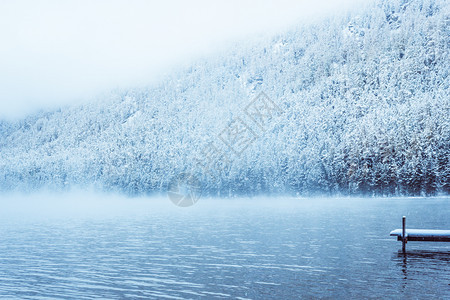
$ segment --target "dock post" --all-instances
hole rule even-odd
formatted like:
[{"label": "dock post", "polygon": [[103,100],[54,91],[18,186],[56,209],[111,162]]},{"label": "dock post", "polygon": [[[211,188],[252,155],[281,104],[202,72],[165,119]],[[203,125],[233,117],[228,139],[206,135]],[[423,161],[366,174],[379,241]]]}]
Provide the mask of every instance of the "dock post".
[{"label": "dock post", "polygon": [[403,216],[402,221],[402,250],[404,254],[406,251],[406,228],[405,224],[406,222],[406,218],[407,217]]}]

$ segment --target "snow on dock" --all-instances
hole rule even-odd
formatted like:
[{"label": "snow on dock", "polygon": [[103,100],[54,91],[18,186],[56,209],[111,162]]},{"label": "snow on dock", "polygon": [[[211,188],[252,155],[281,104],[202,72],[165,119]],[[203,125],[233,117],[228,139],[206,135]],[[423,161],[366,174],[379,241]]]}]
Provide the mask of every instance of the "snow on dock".
[{"label": "snow on dock", "polygon": [[402,249],[403,253],[406,253],[406,245],[408,241],[421,241],[444,242],[450,242],[450,230],[438,230],[416,229],[406,229],[406,218],[407,217],[403,216],[402,221],[402,229],[397,229],[390,232],[390,236],[397,236],[397,240],[402,242]]}]

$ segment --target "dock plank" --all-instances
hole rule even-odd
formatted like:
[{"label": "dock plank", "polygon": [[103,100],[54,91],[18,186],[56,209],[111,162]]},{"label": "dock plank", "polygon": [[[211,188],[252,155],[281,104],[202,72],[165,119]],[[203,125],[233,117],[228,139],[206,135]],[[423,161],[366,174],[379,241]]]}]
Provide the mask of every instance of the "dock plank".
[{"label": "dock plank", "polygon": [[[407,241],[423,241],[450,242],[450,230],[438,230],[416,229],[406,229],[406,235]],[[397,229],[390,232],[390,236],[397,236],[397,238],[400,242],[402,239],[402,229]]]}]

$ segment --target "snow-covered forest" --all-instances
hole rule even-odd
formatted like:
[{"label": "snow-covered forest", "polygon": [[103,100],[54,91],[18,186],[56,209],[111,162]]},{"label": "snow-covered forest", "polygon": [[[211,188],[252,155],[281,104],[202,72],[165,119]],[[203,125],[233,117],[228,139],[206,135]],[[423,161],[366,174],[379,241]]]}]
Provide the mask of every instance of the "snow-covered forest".
[{"label": "snow-covered forest", "polygon": [[[449,95],[450,47],[450,6],[447,0],[388,0],[378,1],[364,9],[294,28],[277,36],[249,41],[197,62],[162,79],[157,84],[144,88],[116,91],[96,101],[35,114],[16,122],[0,121],[0,190],[30,190],[46,187],[53,189],[93,185],[101,189],[137,194],[166,191],[170,179],[184,172],[196,175],[207,195],[255,194],[259,193],[401,195],[425,195],[450,192],[450,99]],[[246,113],[246,108],[263,91],[279,108],[266,128],[261,128]],[[241,153],[232,152],[220,136],[238,120],[250,128],[254,138]],[[211,148],[216,156],[212,163]]]}]

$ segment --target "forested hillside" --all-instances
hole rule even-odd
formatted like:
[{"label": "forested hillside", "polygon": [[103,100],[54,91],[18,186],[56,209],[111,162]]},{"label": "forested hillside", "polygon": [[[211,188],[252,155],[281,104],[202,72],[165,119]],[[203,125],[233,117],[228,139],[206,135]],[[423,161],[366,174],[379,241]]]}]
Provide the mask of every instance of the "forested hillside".
[{"label": "forested hillside", "polygon": [[[450,47],[450,5],[446,0],[399,0],[393,1],[377,1],[366,9],[296,28],[269,39],[260,39],[226,50],[162,79],[159,83],[147,88],[115,92],[97,101],[36,114],[17,122],[0,122],[0,190],[29,190],[45,187],[62,189],[75,185],[79,186],[94,185],[100,188],[135,194],[165,191],[171,178],[182,172],[195,174],[202,184],[204,193],[226,195],[266,193],[300,193],[391,195],[420,195],[450,192],[450,99],[449,95]],[[262,91],[277,105],[276,115],[262,128],[248,116],[246,108]],[[237,120],[246,125],[254,139],[241,151],[234,152],[223,140],[223,133]],[[219,154],[212,163],[210,148]]]}]

